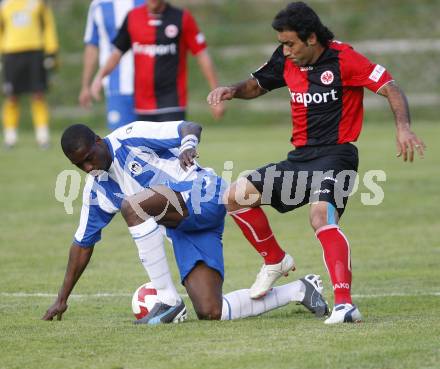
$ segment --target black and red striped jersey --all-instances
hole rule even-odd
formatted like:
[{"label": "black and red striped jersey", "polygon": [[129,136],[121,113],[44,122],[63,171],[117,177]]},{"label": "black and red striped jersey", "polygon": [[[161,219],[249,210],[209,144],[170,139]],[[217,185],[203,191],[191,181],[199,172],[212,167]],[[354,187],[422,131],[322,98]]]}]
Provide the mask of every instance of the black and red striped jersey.
[{"label": "black and red striped jersey", "polygon": [[187,102],[187,62],[186,57],[189,50],[194,55],[207,48],[205,39],[189,11],[177,8],[167,4],[165,10],[160,16],[150,14],[146,5],[131,9],[112,44],[124,53],[131,48],[134,54],[135,74],[134,92],[135,96],[135,109],[138,114],[156,114],[181,111],[185,110]]},{"label": "black and red striped jersey", "polygon": [[293,129],[291,141],[295,147],[334,144],[339,144],[356,141],[361,131],[363,118],[363,88],[365,87],[376,93],[380,88],[391,81],[392,77],[381,65],[372,63],[364,56],[354,50],[350,45],[333,40],[319,58],[315,64],[300,67],[284,57],[282,45],[277,48],[269,61],[252,75],[263,89],[270,90],[287,86],[289,90],[290,96]]}]

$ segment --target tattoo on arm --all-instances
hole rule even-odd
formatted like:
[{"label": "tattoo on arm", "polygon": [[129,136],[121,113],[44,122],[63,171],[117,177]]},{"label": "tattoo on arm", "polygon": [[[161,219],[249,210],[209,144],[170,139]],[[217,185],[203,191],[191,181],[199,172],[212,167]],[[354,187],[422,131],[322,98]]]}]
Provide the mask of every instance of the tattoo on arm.
[{"label": "tattoo on arm", "polygon": [[377,93],[387,98],[395,118],[396,125],[399,129],[399,127],[409,127],[411,121],[410,116],[408,101],[406,96],[399,86],[394,82],[390,82],[380,89]]}]

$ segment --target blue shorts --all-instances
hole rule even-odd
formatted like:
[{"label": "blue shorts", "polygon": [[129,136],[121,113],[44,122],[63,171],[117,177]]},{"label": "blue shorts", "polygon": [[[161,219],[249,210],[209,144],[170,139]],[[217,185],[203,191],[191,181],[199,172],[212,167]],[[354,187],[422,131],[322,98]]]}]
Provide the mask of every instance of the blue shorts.
[{"label": "blue shorts", "polygon": [[[221,201],[224,188],[221,178],[215,176],[216,182],[211,182],[212,196],[209,201],[193,202],[197,195],[194,187],[186,201],[188,212],[188,216],[174,229],[167,228],[166,231],[173,244],[174,253],[180,274],[182,283],[187,276],[198,262],[203,262],[211,268],[219,272],[222,278],[224,278],[224,267],[222,237],[224,229],[224,221],[226,213],[225,207]],[[204,187],[207,184],[203,182]]]},{"label": "blue shorts", "polygon": [[107,124],[108,128],[112,131],[120,127],[137,120],[137,116],[134,110],[134,99],[133,95],[109,95],[106,97],[107,107]]}]

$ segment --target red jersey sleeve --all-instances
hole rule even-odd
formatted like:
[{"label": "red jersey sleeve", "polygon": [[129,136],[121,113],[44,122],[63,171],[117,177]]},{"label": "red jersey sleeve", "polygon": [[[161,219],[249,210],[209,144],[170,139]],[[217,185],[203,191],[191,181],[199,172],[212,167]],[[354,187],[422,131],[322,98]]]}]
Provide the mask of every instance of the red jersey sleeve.
[{"label": "red jersey sleeve", "polygon": [[129,15],[127,15],[122,24],[116,36],[112,42],[114,46],[122,52],[124,53],[128,51],[131,47],[131,38],[130,36],[128,22],[129,24]]},{"label": "red jersey sleeve", "polygon": [[386,84],[393,80],[391,74],[381,65],[372,63],[371,61],[361,54],[351,48],[347,48],[341,52],[339,57],[340,59],[340,66],[343,86],[363,87],[367,88],[375,93]]},{"label": "red jersey sleeve", "polygon": [[272,55],[271,59],[267,62],[255,72],[250,74],[258,81],[258,84],[264,89],[269,91],[286,86],[286,82],[284,78],[285,58],[282,51],[283,46],[279,46]]},{"label": "red jersey sleeve", "polygon": [[186,10],[184,10],[183,18],[182,23],[182,30],[184,42],[190,50],[193,55],[194,55],[207,48],[205,37],[200,31],[195,20],[191,14]]}]

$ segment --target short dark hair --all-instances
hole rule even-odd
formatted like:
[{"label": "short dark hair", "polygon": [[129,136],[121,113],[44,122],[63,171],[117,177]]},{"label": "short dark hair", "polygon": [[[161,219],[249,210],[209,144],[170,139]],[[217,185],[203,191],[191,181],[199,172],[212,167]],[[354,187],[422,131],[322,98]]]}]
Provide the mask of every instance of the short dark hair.
[{"label": "short dark hair", "polygon": [[75,152],[79,149],[83,147],[91,147],[95,143],[97,135],[88,127],[82,124],[75,124],[68,127],[63,133],[61,139],[61,145],[62,149],[66,156]]},{"label": "short dark hair", "polygon": [[290,3],[276,15],[272,23],[272,27],[278,32],[289,31],[295,31],[303,42],[306,42],[308,38],[312,33],[316,34],[317,38],[321,45],[327,46],[330,41],[334,39],[334,34],[324,25],[322,23],[319,17],[312,8],[310,8],[305,2],[294,2]]}]

